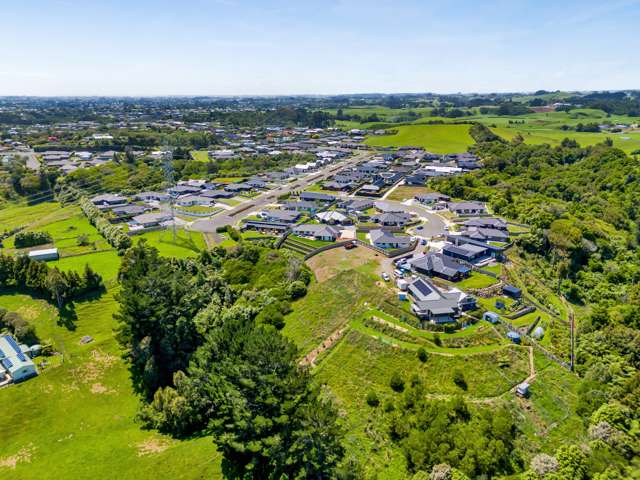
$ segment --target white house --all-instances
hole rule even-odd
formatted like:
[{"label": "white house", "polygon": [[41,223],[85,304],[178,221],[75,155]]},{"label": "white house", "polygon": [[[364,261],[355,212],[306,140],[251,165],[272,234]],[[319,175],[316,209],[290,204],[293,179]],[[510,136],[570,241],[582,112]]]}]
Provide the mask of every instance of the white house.
[{"label": "white house", "polygon": [[11,335],[0,336],[0,383],[2,383],[7,374],[14,383],[22,381],[37,375],[38,373],[35,365],[31,359],[24,353]]}]

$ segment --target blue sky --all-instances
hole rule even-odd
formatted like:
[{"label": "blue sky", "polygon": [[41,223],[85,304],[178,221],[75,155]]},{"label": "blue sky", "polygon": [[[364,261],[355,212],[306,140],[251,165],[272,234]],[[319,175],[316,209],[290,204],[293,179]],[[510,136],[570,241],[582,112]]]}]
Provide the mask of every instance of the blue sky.
[{"label": "blue sky", "polygon": [[528,91],[542,88],[580,90],[640,88],[640,0],[583,1],[511,0],[456,1],[360,0],[263,0],[102,0],[5,0],[0,3],[0,95],[223,95],[322,94],[368,92],[467,92]]}]

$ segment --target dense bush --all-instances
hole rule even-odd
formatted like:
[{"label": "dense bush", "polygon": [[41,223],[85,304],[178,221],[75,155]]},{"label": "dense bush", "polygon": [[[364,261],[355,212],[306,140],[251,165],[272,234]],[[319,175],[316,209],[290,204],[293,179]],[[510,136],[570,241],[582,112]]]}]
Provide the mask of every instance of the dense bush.
[{"label": "dense bush", "polygon": [[15,248],[22,248],[34,246],[41,245],[54,242],[49,232],[20,232],[15,235],[14,242]]}]

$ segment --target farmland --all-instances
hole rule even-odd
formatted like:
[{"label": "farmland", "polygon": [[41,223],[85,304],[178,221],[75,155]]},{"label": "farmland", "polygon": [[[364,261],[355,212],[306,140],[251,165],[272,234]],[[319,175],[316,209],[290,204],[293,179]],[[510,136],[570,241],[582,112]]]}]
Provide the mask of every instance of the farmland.
[{"label": "farmland", "polygon": [[394,135],[374,136],[368,137],[366,144],[373,146],[381,146],[390,147],[411,146],[422,147],[428,151],[435,153],[453,153],[465,151],[475,142],[469,134],[469,124],[456,125],[452,124],[445,125],[406,125],[392,128],[398,132]]}]

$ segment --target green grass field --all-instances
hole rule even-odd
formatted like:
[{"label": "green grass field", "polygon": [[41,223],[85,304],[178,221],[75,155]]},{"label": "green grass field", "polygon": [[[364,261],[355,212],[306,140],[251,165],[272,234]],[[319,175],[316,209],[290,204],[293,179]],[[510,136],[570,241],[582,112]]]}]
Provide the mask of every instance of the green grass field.
[{"label": "green grass field", "polygon": [[173,240],[173,233],[171,229],[148,232],[133,237],[134,241],[140,241],[140,239],[144,239],[151,245],[158,249],[161,255],[170,257],[183,258],[194,256],[207,247],[202,233],[182,230],[178,229],[176,235],[176,241]]},{"label": "green grass field", "polygon": [[201,162],[209,162],[208,150],[192,150],[190,153],[193,160]]},{"label": "green grass field", "polygon": [[[134,421],[139,401],[132,388],[128,372],[115,337],[116,324],[112,314],[118,309],[114,296],[117,291],[115,280],[121,259],[113,249],[64,257],[48,264],[66,270],[82,270],[87,263],[103,277],[108,290],[99,295],[75,302],[70,310],[74,313],[61,320],[58,310],[45,299],[8,289],[0,290],[0,307],[16,312],[33,325],[42,344],[50,345],[61,355],[45,358],[51,366],[40,369],[40,376],[23,383],[0,390],[0,401],[7,405],[13,405],[10,421],[4,423],[0,445],[0,475],[5,479],[78,478],[120,479],[125,478],[153,479],[167,477],[184,479],[221,478],[220,461],[210,436],[179,441],[143,429]],[[37,222],[33,229],[49,231],[62,249],[71,248],[78,233],[97,234],[75,207],[61,209],[58,204],[51,203],[28,207],[12,207],[0,211],[0,229]],[[181,232],[177,244],[172,243],[168,232],[149,232],[143,236],[164,255],[183,257],[194,255],[205,246],[202,234]],[[83,346],[79,339],[89,334],[94,340]]]},{"label": "green grass field", "polygon": [[393,129],[398,131],[395,135],[373,136],[367,137],[366,142],[369,146],[389,147],[412,146],[422,147],[426,150],[435,153],[445,154],[446,153],[455,153],[467,151],[468,147],[474,143],[473,139],[469,134],[469,130],[470,126],[465,124],[459,125],[449,124],[437,125],[410,125],[395,127]]}]

